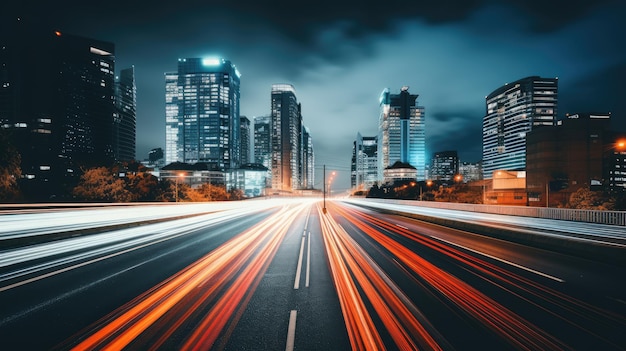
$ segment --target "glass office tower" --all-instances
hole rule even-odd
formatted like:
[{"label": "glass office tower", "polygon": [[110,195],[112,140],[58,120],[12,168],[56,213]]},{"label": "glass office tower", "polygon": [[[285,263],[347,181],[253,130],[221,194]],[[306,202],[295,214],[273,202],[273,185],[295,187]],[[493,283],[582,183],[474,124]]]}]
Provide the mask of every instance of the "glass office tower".
[{"label": "glass office tower", "polygon": [[351,187],[356,190],[369,190],[378,180],[378,136],[365,137],[358,133],[356,139],[353,143],[352,165],[351,168]]},{"label": "glass office tower", "polygon": [[315,160],[314,156],[313,141],[308,127],[303,126],[302,145],[302,171],[301,169],[302,177],[302,189],[314,189]]},{"label": "glass office tower", "polygon": [[113,43],[73,35],[57,31],[39,30],[21,21],[9,24],[11,29],[0,44],[0,127],[6,130],[21,155],[22,189],[29,198],[45,200],[61,194],[60,190],[80,175],[80,170],[96,166],[109,166],[113,161],[113,127],[115,111],[114,98],[114,80],[115,48]]},{"label": "glass office tower", "polygon": [[297,100],[294,87],[288,84],[273,84],[271,94],[271,118],[272,136],[271,140],[272,146],[272,189],[280,191],[290,191],[301,188],[302,126],[301,107]]},{"label": "glass office tower", "polygon": [[537,76],[531,76],[504,85],[494,91],[486,97],[486,114],[483,120],[483,179],[491,179],[494,170],[525,170],[526,164],[526,134],[535,128],[542,126],[551,126],[555,124],[557,113],[557,98],[558,78],[544,78]]},{"label": "glass office tower", "polygon": [[250,156],[251,138],[250,135],[250,120],[245,116],[240,116],[240,123],[241,133],[240,131],[241,139],[240,137],[241,143],[240,149],[241,151],[241,165],[251,163]]},{"label": "glass office tower", "polygon": [[115,157],[116,161],[130,161],[135,160],[136,130],[136,89],[134,73],[134,66],[121,71],[115,82],[115,98],[116,112],[114,120],[114,131],[113,141]]},{"label": "glass office tower", "polygon": [[254,163],[261,164],[270,170],[272,166],[271,161],[272,156],[271,149],[271,116],[258,116],[254,118]]},{"label": "glass office tower", "polygon": [[178,162],[191,163],[207,163],[224,170],[237,168],[241,163],[240,118],[240,73],[230,61],[222,59],[187,58],[178,60],[178,72],[165,73],[166,89],[166,163]]},{"label": "glass office tower", "polygon": [[417,180],[425,180],[425,118],[424,107],[417,105],[417,94],[409,94],[407,85],[401,89],[400,94],[391,94],[387,88],[382,93],[380,99],[380,106],[381,110],[379,120],[378,151],[379,165],[378,163],[379,180],[383,179],[383,170],[398,161],[409,164],[417,169]]}]

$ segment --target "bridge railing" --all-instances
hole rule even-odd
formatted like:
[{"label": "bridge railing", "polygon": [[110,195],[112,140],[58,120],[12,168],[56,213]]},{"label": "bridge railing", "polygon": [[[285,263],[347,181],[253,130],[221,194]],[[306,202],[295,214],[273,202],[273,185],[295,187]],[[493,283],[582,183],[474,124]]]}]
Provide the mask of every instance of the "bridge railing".
[{"label": "bridge railing", "polygon": [[521,206],[508,206],[454,203],[425,201],[405,200],[379,199],[368,198],[373,201],[434,208],[468,211],[496,214],[563,220],[596,223],[614,225],[626,226],[626,211],[605,211],[576,209],[554,208],[529,207]]}]

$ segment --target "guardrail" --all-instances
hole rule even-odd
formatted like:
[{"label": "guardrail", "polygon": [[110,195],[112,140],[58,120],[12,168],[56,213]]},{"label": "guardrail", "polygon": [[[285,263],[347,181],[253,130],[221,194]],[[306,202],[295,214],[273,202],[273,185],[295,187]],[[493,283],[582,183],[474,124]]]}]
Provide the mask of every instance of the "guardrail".
[{"label": "guardrail", "polygon": [[409,200],[377,199],[369,198],[366,200],[389,203],[394,203],[406,205],[446,209],[487,213],[551,219],[594,223],[614,225],[626,226],[626,211],[605,211],[574,209],[513,206],[507,206],[440,202]]}]

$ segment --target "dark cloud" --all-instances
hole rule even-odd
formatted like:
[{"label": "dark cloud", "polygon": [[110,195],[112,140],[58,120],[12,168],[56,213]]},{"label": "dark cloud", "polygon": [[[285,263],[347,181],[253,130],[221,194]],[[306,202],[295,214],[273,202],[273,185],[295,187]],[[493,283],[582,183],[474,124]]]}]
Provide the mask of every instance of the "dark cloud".
[{"label": "dark cloud", "polygon": [[482,149],[482,112],[476,111],[461,110],[455,111],[445,110],[427,114],[426,125],[427,153],[426,157],[429,161],[433,153],[438,152],[452,150],[458,152],[459,157],[462,162],[477,162],[481,159]]},{"label": "dark cloud", "polygon": [[186,25],[190,19],[203,18],[208,22],[226,18],[241,25],[248,23],[264,23],[287,35],[291,39],[307,43],[314,39],[316,33],[337,22],[351,23],[344,33],[350,38],[358,38],[374,33],[389,31],[398,20],[418,20],[435,25],[460,21],[487,5],[497,4],[518,9],[537,31],[552,31],[577,20],[590,11],[618,0],[568,0],[546,1],[534,0],[516,1],[470,0],[409,1],[405,0],[371,1],[350,0],[346,1],[326,0],[294,2],[290,0],[259,1],[255,0],[223,1],[190,0],[173,3],[157,1],[125,1],[113,0],[101,4],[75,0],[63,1],[22,1],[3,8],[3,12],[32,18],[39,22],[76,28],[90,26],[124,27],[131,26],[139,27],[149,26],[155,30],[154,23],[159,23],[164,27]]},{"label": "dark cloud", "polygon": [[[116,69],[135,65],[138,91],[137,156],[142,159],[150,148],[164,146],[164,72],[175,71],[177,58],[217,55],[231,60],[242,73],[241,112],[250,118],[268,114],[271,85],[277,83],[293,83],[303,110],[304,122],[311,129],[318,166],[325,164],[339,169],[349,167],[352,144],[357,132],[367,136],[375,135],[378,127],[378,96],[385,87],[396,93],[406,84],[419,96],[418,103],[425,107],[428,157],[435,151],[457,150],[462,161],[478,161],[481,156],[482,120],[485,110],[484,97],[503,84],[531,75],[559,78],[559,115],[569,112],[611,112],[615,127],[626,126],[623,79],[626,75],[626,51],[621,37],[626,30],[622,16],[626,11],[626,2],[621,0],[569,1],[525,0],[521,1],[471,0],[410,1],[406,0],[370,1],[319,0],[310,2],[242,0],[238,1],[184,0],[176,2],[110,0],[100,7],[92,2],[70,0],[61,2],[39,1],[10,2],[0,11],[1,27],[21,16],[22,21],[114,43],[116,47]],[[321,167],[316,167],[318,183],[321,178]],[[14,35],[11,31],[2,30],[2,35]],[[348,171],[342,181],[349,184]]]},{"label": "dark cloud", "polygon": [[626,131],[626,105],[625,101],[626,93],[626,86],[624,79],[626,76],[626,61],[618,64],[595,71],[572,81],[562,82],[565,78],[561,78],[559,82],[559,99],[560,115],[580,113],[611,113],[611,124],[614,129],[622,131]]}]

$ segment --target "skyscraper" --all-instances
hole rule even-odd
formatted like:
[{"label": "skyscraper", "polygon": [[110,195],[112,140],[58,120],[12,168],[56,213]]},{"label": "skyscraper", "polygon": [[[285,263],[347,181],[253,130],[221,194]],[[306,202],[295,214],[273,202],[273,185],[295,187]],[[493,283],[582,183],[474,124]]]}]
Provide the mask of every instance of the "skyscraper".
[{"label": "skyscraper", "polygon": [[554,126],[557,114],[557,98],[558,78],[544,78],[537,76],[532,76],[521,79],[498,88],[486,97],[486,114],[483,120],[483,179],[491,179],[494,170],[525,170],[526,162],[526,134],[539,126]]},{"label": "skyscraper", "polygon": [[272,86],[271,97],[271,116],[272,136],[271,140],[272,148],[272,164],[271,168],[272,172],[272,190],[290,191],[301,188],[301,184],[302,130],[301,106],[297,101],[294,86],[287,84],[276,84]]},{"label": "skyscraper", "polygon": [[409,87],[404,86],[399,94],[391,94],[387,88],[382,93],[380,99],[380,108],[378,146],[378,163],[379,180],[383,180],[383,170],[398,161],[409,164],[417,169],[417,180],[424,180],[425,174],[425,120],[424,107],[417,105],[417,94],[412,94],[408,92]]},{"label": "skyscraper", "polygon": [[432,165],[430,169],[430,178],[434,180],[447,181],[453,181],[456,175],[459,175],[459,162],[458,155],[457,151],[443,151],[434,153],[432,159]]},{"label": "skyscraper", "polygon": [[376,136],[365,137],[358,133],[353,145],[351,187],[357,190],[369,190],[378,180],[378,137]]},{"label": "skyscraper", "polygon": [[241,161],[240,104],[240,74],[234,65],[228,60],[207,58],[178,59],[178,72],[165,73],[166,89],[166,163],[178,162],[191,163],[206,163],[223,170],[237,168]]},{"label": "skyscraper", "polygon": [[115,82],[115,102],[116,110],[113,129],[113,146],[116,161],[130,161],[135,160],[136,128],[136,88],[134,74],[134,66],[121,71]]},{"label": "skyscraper", "polygon": [[607,151],[612,149],[605,144],[612,134],[610,130],[610,113],[585,113],[568,115],[565,119],[557,121],[554,126],[537,128],[528,133],[526,139],[526,189],[530,206],[563,205],[568,203],[571,194],[582,188],[598,190],[607,183]]},{"label": "skyscraper", "polygon": [[262,164],[264,166],[270,171],[272,166],[271,158],[272,160],[271,145],[271,116],[259,116],[254,118],[254,163]]},{"label": "skyscraper", "polygon": [[12,24],[10,35],[3,35],[0,44],[0,127],[7,129],[21,155],[21,166],[23,178],[22,187],[27,196],[33,194],[42,199],[58,194],[61,186],[71,183],[81,168],[108,165],[113,161],[113,122],[115,110],[114,99],[114,44],[98,40],[76,36],[56,31],[41,31],[30,28],[26,23],[17,22]]},{"label": "skyscraper", "polygon": [[302,147],[303,156],[302,157],[302,183],[301,188],[308,189],[314,189],[314,173],[315,162],[313,145],[313,141],[308,127],[303,126]]},{"label": "skyscraper", "polygon": [[250,159],[250,120],[245,116],[240,116],[241,140],[241,144],[240,148],[241,152],[241,164],[246,164],[251,162]]}]

